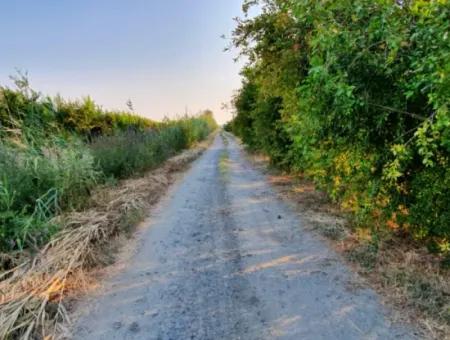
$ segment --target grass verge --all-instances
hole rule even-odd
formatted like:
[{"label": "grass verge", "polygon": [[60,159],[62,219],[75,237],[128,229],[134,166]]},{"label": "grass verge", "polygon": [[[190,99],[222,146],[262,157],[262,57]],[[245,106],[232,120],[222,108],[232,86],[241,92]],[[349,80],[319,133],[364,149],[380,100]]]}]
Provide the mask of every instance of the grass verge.
[{"label": "grass verge", "polygon": [[106,251],[114,238],[130,232],[135,224],[145,215],[151,205],[157,202],[173,179],[173,174],[184,169],[207,148],[206,142],[166,161],[163,166],[140,177],[121,181],[117,186],[98,189],[92,194],[89,207],[82,211],[66,213],[55,217],[53,221],[63,228],[34,256],[23,261],[12,269],[2,273],[0,277],[0,339],[18,338],[23,339],[50,339],[66,332],[66,325],[70,321],[66,307],[66,303],[71,296],[85,287],[89,280],[89,272],[105,262]]}]

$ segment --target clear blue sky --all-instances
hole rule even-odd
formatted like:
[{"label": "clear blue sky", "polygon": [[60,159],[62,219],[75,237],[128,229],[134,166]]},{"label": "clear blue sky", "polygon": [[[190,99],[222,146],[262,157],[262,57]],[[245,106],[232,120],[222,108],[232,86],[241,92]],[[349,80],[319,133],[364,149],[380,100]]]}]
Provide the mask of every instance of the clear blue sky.
[{"label": "clear blue sky", "polygon": [[31,0],[1,1],[0,8],[1,51],[0,58],[0,85],[11,85],[9,78],[16,68],[28,71],[32,86],[41,92],[52,95],[59,93],[65,97],[74,98],[90,95],[105,108],[126,109],[126,100],[131,99],[137,112],[154,119],[181,114],[187,109],[193,113],[205,108],[211,108],[220,122],[227,120],[231,113],[221,110],[221,104],[229,101],[233,91],[240,86],[239,66],[233,62],[233,54],[222,51],[228,42],[219,37],[223,34],[229,36],[234,26],[232,18],[241,15],[241,0]]}]

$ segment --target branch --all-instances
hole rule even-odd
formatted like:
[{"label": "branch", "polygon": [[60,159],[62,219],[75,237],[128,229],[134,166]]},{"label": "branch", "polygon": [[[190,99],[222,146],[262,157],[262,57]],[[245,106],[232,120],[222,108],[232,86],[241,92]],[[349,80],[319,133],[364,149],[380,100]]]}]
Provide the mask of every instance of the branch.
[{"label": "branch", "polygon": [[400,110],[390,107],[382,105],[371,103],[369,102],[368,104],[372,106],[378,107],[389,111],[399,113],[410,116],[411,117],[424,121],[428,120],[429,118],[413,113],[412,113],[405,111]]}]

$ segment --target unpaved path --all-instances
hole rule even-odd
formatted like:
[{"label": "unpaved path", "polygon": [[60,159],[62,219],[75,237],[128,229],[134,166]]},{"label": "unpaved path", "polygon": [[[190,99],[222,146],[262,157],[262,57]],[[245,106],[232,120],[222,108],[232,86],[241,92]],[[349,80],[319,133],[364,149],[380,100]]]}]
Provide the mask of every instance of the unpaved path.
[{"label": "unpaved path", "polygon": [[80,318],[76,327],[75,338],[82,339],[356,339],[409,339],[414,337],[406,327],[390,324],[387,312],[373,291],[361,287],[359,280],[321,240],[303,228],[301,218],[281,201],[267,183],[265,177],[254,169],[245,159],[240,146],[230,135],[224,138],[218,135],[213,144],[196,162],[153,212],[150,225],[139,233],[137,250],[126,269],[106,283],[100,294],[88,303],[87,313]]}]

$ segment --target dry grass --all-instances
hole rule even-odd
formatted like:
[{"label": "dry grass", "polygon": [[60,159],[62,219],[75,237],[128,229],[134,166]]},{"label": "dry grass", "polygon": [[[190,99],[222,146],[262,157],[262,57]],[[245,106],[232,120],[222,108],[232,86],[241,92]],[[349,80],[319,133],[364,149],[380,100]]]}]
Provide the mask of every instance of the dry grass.
[{"label": "dry grass", "polygon": [[[450,276],[448,270],[441,269],[440,259],[430,254],[426,249],[410,244],[405,244],[404,240],[393,238],[381,242],[375,257],[373,268],[368,271],[364,266],[358,265],[359,272],[366,276],[375,288],[384,295],[389,303],[397,307],[397,316],[419,326],[430,339],[450,339]],[[360,247],[360,241],[352,247]]]},{"label": "dry grass", "polygon": [[57,218],[57,222],[62,226],[61,231],[42,249],[34,256],[22,261],[12,269],[0,274],[0,339],[14,338],[27,339],[54,339],[66,331],[65,325],[70,322],[65,302],[68,297],[83,289],[90,284],[89,271],[103,262],[108,244],[114,237],[130,231],[131,227],[141,218],[151,205],[157,202],[173,179],[172,174],[183,169],[203,152],[207,146],[207,142],[168,160],[163,167],[149,173],[143,177],[120,182],[118,186],[101,188],[93,194],[90,208],[81,212],[73,212]]},{"label": "dry grass", "polygon": [[441,259],[414,243],[398,236],[392,235],[386,237],[379,242],[376,247],[367,241],[370,237],[361,230],[354,230],[348,226],[346,217],[337,206],[330,203],[325,194],[316,190],[313,183],[303,178],[299,175],[284,174],[274,169],[269,169],[267,158],[261,155],[250,155],[252,162],[268,175],[269,181],[277,190],[281,197],[294,206],[311,229],[320,233],[338,253],[343,254],[342,258],[365,278],[367,283],[379,293],[385,303],[393,307],[396,319],[411,323],[419,328],[424,338],[435,339],[450,339],[450,272],[440,266]]}]

